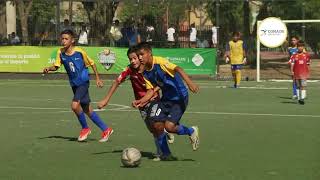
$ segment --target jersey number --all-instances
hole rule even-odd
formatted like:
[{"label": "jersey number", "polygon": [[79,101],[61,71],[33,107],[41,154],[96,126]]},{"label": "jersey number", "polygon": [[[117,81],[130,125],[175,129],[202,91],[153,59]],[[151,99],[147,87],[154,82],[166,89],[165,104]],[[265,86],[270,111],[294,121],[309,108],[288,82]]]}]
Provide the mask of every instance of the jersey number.
[{"label": "jersey number", "polygon": [[75,72],[75,67],[73,63],[71,62],[69,62],[69,67],[72,72]]}]

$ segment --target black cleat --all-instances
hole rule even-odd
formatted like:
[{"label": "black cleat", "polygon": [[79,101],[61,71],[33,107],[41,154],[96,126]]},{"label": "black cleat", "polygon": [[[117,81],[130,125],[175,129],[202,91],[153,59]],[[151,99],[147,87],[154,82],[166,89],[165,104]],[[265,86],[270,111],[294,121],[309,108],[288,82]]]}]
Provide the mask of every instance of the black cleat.
[{"label": "black cleat", "polygon": [[298,101],[300,103],[298,104],[304,105],[305,103],[303,99],[302,99]]}]

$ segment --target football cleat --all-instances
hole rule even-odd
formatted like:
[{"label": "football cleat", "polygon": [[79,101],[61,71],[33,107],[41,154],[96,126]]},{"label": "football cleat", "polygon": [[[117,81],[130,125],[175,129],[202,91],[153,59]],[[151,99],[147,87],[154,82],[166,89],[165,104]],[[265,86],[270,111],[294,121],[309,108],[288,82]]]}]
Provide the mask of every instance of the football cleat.
[{"label": "football cleat", "polygon": [[192,148],[195,152],[199,147],[200,142],[199,133],[199,128],[197,126],[193,126],[191,127],[195,130],[194,131],[190,136],[191,144],[192,144]]},{"label": "football cleat", "polygon": [[109,127],[104,131],[103,131],[101,136],[102,138],[98,141],[100,142],[104,142],[108,141],[109,138],[113,132],[113,129]]},{"label": "football cleat", "polygon": [[88,128],[85,128],[81,130],[80,133],[79,138],[78,136],[78,141],[81,142],[86,140],[88,136],[91,132],[92,131]]}]

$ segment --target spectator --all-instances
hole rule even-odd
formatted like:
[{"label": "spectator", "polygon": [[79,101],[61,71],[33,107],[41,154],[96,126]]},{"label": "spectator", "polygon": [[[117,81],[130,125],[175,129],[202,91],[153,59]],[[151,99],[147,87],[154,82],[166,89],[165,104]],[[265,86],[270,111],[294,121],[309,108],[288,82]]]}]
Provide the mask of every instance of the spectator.
[{"label": "spectator", "polygon": [[189,26],[191,26],[190,31],[190,37],[189,39],[190,43],[190,47],[194,48],[196,47],[197,35],[197,31],[195,27],[195,23],[193,23]]},{"label": "spectator", "polygon": [[82,25],[80,32],[78,43],[78,44],[83,45],[88,45],[88,32],[85,25]]},{"label": "spectator", "polygon": [[64,21],[60,28],[60,30],[61,32],[65,30],[73,30],[72,25],[71,27],[70,23],[68,19],[64,19]]},{"label": "spectator", "polygon": [[154,27],[151,25],[147,25],[146,30],[146,42],[152,43],[150,42],[152,42],[154,37],[155,31]]},{"label": "spectator", "polygon": [[115,20],[112,25],[110,29],[111,45],[114,46],[118,47],[120,44],[120,40],[123,36],[120,29],[120,24],[119,20]]},{"label": "spectator", "polygon": [[127,29],[126,34],[129,45],[129,47],[135,46],[136,45],[141,42],[140,36],[137,30],[134,26],[135,25],[130,25]]},{"label": "spectator", "polygon": [[10,39],[10,43],[13,45],[16,45],[20,43],[20,39],[16,34],[15,32],[12,32],[9,39]]},{"label": "spectator", "polygon": [[218,27],[214,26],[212,28],[212,44],[214,48],[217,47],[217,28]]},{"label": "spectator", "polygon": [[173,47],[175,44],[175,40],[174,36],[175,32],[175,29],[173,25],[169,25],[171,26],[167,29],[166,35],[167,34],[168,47]]}]

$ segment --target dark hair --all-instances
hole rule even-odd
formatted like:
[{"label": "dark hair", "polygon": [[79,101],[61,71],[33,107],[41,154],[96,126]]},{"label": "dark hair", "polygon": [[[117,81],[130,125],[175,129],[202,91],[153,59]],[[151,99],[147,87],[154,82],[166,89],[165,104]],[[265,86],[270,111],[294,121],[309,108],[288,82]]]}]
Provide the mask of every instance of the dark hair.
[{"label": "dark hair", "polygon": [[127,56],[129,56],[129,54],[134,53],[136,53],[138,49],[137,48],[136,46],[133,46],[129,48],[127,52]]},{"label": "dark hair", "polygon": [[298,40],[299,40],[299,37],[297,36],[292,36],[291,39],[294,38]]},{"label": "dark hair", "polygon": [[75,33],[70,29],[65,29],[67,30],[63,30],[60,34],[60,36],[64,34],[68,34],[69,35],[73,38],[75,37]]},{"label": "dark hair", "polygon": [[304,46],[305,45],[304,41],[300,40],[299,40],[297,44],[298,48],[300,46]]},{"label": "dark hair", "polygon": [[236,36],[240,36],[241,34],[241,33],[237,31],[232,33],[232,37]]},{"label": "dark hair", "polygon": [[147,42],[143,42],[139,43],[136,47],[137,47],[137,50],[143,50],[141,49],[147,50],[151,52],[152,52],[152,48],[150,44]]}]

